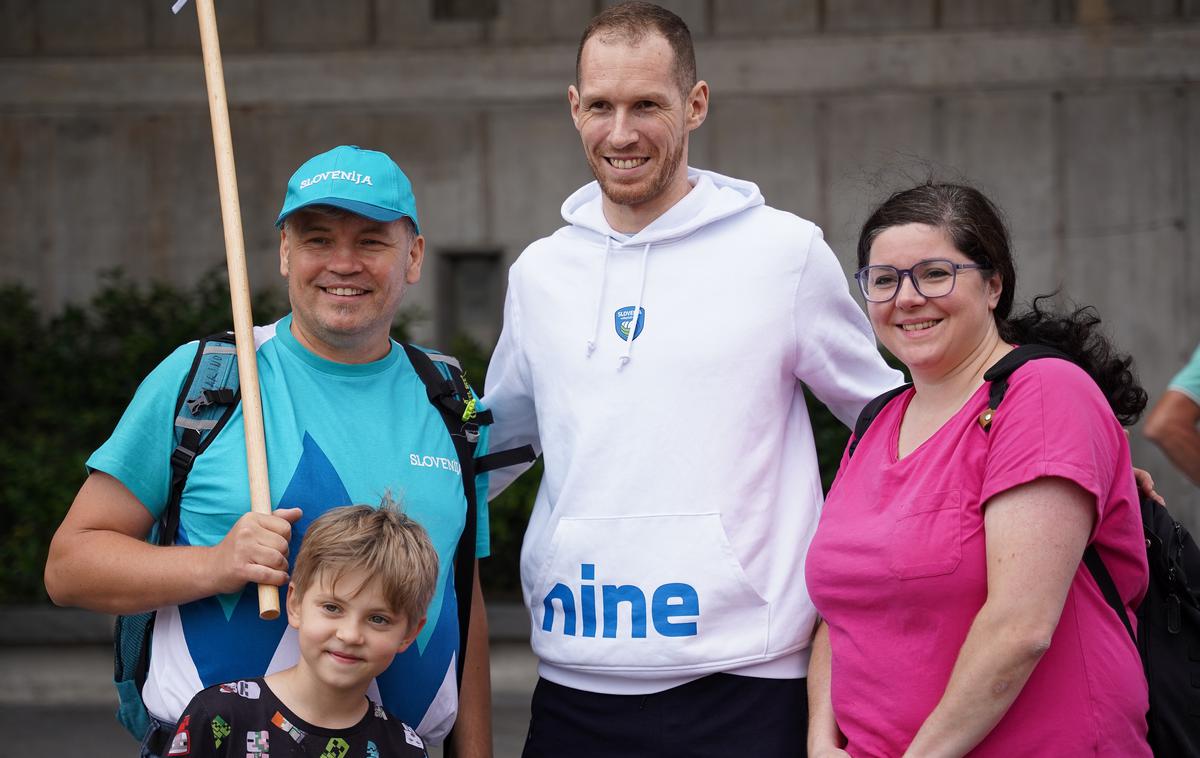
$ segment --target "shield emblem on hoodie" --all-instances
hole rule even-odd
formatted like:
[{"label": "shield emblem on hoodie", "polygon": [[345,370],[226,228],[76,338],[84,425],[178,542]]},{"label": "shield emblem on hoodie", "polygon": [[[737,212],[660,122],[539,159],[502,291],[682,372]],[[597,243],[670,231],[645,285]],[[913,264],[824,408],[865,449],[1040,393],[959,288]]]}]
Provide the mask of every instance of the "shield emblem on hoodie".
[{"label": "shield emblem on hoodie", "polygon": [[614,314],[615,328],[618,337],[623,341],[628,341],[630,329],[633,328],[633,339],[637,338],[643,330],[645,319],[645,308],[637,308],[636,325],[634,317],[635,306],[627,306],[617,309]]}]

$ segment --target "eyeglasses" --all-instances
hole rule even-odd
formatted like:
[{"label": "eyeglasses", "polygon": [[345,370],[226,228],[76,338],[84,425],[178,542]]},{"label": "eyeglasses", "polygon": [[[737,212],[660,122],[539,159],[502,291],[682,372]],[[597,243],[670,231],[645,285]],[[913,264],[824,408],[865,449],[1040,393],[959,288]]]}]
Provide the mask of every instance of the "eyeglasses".
[{"label": "eyeglasses", "polygon": [[887,265],[873,265],[864,267],[855,273],[855,277],[866,300],[875,303],[889,302],[897,296],[903,276],[908,275],[917,293],[926,298],[944,297],[953,291],[958,271],[966,269],[991,270],[991,266],[984,264],[962,264],[943,259],[927,259],[919,262],[909,269],[901,269]]}]

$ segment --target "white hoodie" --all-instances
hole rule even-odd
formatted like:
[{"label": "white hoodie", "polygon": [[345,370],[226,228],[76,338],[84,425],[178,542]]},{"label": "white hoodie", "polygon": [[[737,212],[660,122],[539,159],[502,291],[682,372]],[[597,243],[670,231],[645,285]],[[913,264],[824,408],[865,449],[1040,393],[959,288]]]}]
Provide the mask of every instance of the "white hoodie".
[{"label": "white hoodie", "polygon": [[[569,225],[529,246],[510,269],[503,330],[489,368],[484,403],[494,412],[493,450],[531,443],[544,455],[545,471],[522,547],[521,576],[541,676],[557,683],[593,692],[635,694],[656,692],[717,671],[776,678],[803,677],[815,615],[803,577],[804,557],[818,519],[822,496],[812,433],[800,382],[806,384],[845,424],[851,424],[866,401],[902,380],[879,357],[868,323],[850,296],[842,270],[815,224],[766,206],[755,184],[689,168],[692,191],[643,230],[630,236],[613,231],[604,218],[598,183],[590,183],[565,200],[562,213]],[[520,472],[493,473],[493,497]]]}]

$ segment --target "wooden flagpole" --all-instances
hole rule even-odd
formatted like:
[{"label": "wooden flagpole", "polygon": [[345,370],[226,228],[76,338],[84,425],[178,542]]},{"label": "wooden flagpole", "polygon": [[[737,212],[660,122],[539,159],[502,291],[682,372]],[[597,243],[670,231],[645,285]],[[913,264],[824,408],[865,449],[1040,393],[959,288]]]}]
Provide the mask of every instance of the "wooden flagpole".
[{"label": "wooden flagpole", "polygon": [[[213,0],[194,0],[198,17],[216,160],[235,336],[249,479],[251,511],[270,514],[271,505],[260,391],[257,368],[244,242],[220,46]],[[273,585],[258,584],[259,616],[267,620],[278,618],[280,612],[279,589]]]}]

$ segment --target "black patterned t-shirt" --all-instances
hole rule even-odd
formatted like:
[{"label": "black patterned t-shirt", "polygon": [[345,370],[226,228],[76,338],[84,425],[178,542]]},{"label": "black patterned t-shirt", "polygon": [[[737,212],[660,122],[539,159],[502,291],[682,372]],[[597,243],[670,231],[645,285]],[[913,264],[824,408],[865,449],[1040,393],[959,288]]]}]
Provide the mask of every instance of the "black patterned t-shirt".
[{"label": "black patterned t-shirt", "polygon": [[284,706],[261,678],[226,683],[205,689],[196,695],[181,716],[167,756],[263,758],[428,758],[422,739],[406,724],[393,718],[378,704],[372,702],[363,718],[354,726],[343,729],[322,728],[303,721]]}]

